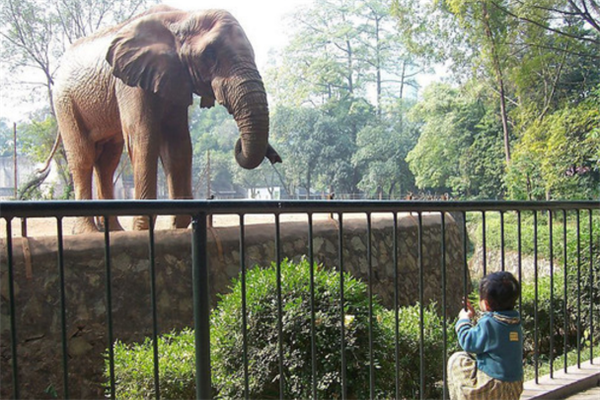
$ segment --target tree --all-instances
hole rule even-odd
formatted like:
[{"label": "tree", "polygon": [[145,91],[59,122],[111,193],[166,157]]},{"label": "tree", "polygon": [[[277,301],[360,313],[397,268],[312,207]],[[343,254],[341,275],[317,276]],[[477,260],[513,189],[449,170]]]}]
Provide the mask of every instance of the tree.
[{"label": "tree", "polygon": [[272,128],[273,143],[282,143],[280,147],[282,158],[289,161],[282,164],[282,169],[286,177],[286,192],[291,196],[295,196],[296,188],[304,187],[309,194],[313,184],[315,176],[323,159],[322,154],[325,146],[321,141],[326,133],[319,129],[320,120],[325,117],[318,110],[305,107],[295,109],[282,107],[278,107],[273,115]]},{"label": "tree", "polygon": [[55,7],[57,16],[60,21],[61,29],[67,39],[70,45],[79,38],[87,36],[99,30],[101,27],[125,21],[140,12],[151,4],[157,4],[155,0],[108,1],[103,0],[58,0]]},{"label": "tree", "polygon": [[291,18],[290,29],[293,33],[289,44],[279,58],[282,63],[269,71],[269,75],[274,83],[273,92],[278,103],[298,105],[310,103],[318,106],[329,100],[364,94],[365,86],[364,75],[366,70],[359,57],[364,50],[359,38],[356,20],[358,5],[357,0],[318,0],[309,8],[300,9]]},{"label": "tree", "polygon": [[[565,37],[579,41],[583,41],[600,45],[600,39],[597,34],[600,33],[600,3],[596,0],[569,0],[565,1],[549,0],[520,0],[513,9],[510,8],[501,1],[493,1],[492,5],[504,13],[523,22],[539,27],[546,31]],[[570,25],[579,22],[584,23],[590,28],[578,32],[574,32],[570,29]],[[559,25],[549,21],[563,21]],[[540,11],[543,17],[539,17]]]},{"label": "tree", "polygon": [[52,111],[52,94],[53,76],[58,60],[68,45],[79,38],[90,34],[101,27],[128,19],[143,7],[156,2],[152,0],[119,1],[97,0],[61,0],[54,2],[35,0],[1,0],[0,5],[0,18],[3,22],[0,31],[2,46],[0,50],[1,66],[10,72],[6,75],[8,82],[16,87],[21,95],[29,97],[31,89],[45,88],[47,103]]},{"label": "tree", "polygon": [[516,163],[509,169],[507,179],[509,189],[513,198],[524,199],[590,199],[599,197],[600,171],[600,84],[591,97],[580,104],[559,109],[542,120],[537,120],[528,127],[516,149],[515,157]]},{"label": "tree", "polygon": [[4,157],[11,156],[14,152],[14,135],[12,126],[10,126],[8,121],[4,118],[0,118],[0,157]]},{"label": "tree", "polygon": [[360,56],[371,71],[367,75],[367,81],[375,86],[377,112],[380,116],[385,102],[393,104],[396,98],[404,98],[406,86],[411,86],[416,89],[418,85],[414,77],[425,69],[419,65],[424,59],[411,51],[403,39],[396,26],[396,21],[392,16],[392,6],[394,2],[390,0],[371,0],[361,2],[358,12],[363,22],[359,27],[360,34],[359,39],[364,47],[364,53]]},{"label": "tree", "polygon": [[507,102],[508,93],[507,88],[506,72],[512,60],[509,56],[508,39],[510,35],[514,34],[514,26],[504,13],[492,6],[493,1],[487,0],[446,0],[445,2],[451,12],[457,16],[459,22],[465,31],[469,33],[467,37],[472,47],[481,49],[481,61],[489,75],[495,83],[495,89],[498,94],[500,113],[502,124],[504,144],[504,149],[506,164],[509,165],[511,160],[510,130],[509,113]]},{"label": "tree", "polygon": [[[213,191],[234,191],[234,171],[237,165],[234,161],[233,152],[235,143],[239,136],[237,125],[223,106],[218,106],[208,109],[202,109],[198,107],[192,107],[193,111],[190,116],[190,132],[193,148],[193,192],[196,196],[208,198],[211,194],[206,192],[207,182],[210,178],[210,186]],[[210,156],[210,165],[208,162]]]},{"label": "tree", "polygon": [[415,106],[410,116],[422,124],[421,134],[416,145],[408,154],[406,159],[415,177],[417,187],[424,190],[429,188],[439,192],[451,191],[452,196],[470,198],[476,197],[491,198],[501,197],[503,193],[502,177],[504,172],[498,144],[503,143],[498,135],[502,131],[499,127],[499,118],[492,113],[489,104],[491,100],[480,86],[473,84],[462,89],[455,89],[446,84],[432,84],[424,91],[423,100]]},{"label": "tree", "polygon": [[377,124],[365,126],[358,134],[357,141],[357,150],[352,159],[353,164],[360,170],[362,178],[357,186],[371,197],[383,199],[385,195],[388,199],[401,197],[414,189],[414,177],[408,166],[406,159],[408,152],[415,146],[419,132],[416,125],[405,123],[396,117],[403,112],[400,100],[397,107],[389,109]]},{"label": "tree", "polygon": [[[33,0],[3,0],[0,4],[0,17],[3,22],[0,32],[2,39],[2,45],[0,51],[2,69],[6,68],[9,73],[5,75],[23,91],[27,86],[37,88],[42,87],[46,88],[47,104],[51,104],[52,94],[52,79],[54,63],[60,54],[61,47],[55,38],[55,29],[59,22],[54,17],[48,10],[47,3]],[[35,71],[34,75],[42,81],[22,81],[22,76],[30,79],[30,74],[25,75],[24,71]]]},{"label": "tree", "polygon": [[273,85],[272,90],[278,103],[289,105],[311,104],[318,107],[329,101],[341,101],[347,98],[367,98],[371,89],[374,93],[373,100],[379,115],[385,102],[394,103],[394,98],[403,97],[406,85],[415,86],[414,76],[422,70],[417,59],[408,52],[395,26],[396,22],[391,13],[392,1],[322,0],[318,0],[312,7],[299,10],[292,18],[290,25],[292,36],[290,44],[280,54],[279,61],[268,73]]},{"label": "tree", "polygon": [[417,58],[427,65],[442,62],[450,58],[457,59],[458,53],[452,53],[459,48],[462,52],[469,49],[462,47],[464,37],[457,27],[453,15],[449,13],[436,1],[393,0],[391,6],[391,15],[396,19],[399,38],[404,46],[411,55]]}]

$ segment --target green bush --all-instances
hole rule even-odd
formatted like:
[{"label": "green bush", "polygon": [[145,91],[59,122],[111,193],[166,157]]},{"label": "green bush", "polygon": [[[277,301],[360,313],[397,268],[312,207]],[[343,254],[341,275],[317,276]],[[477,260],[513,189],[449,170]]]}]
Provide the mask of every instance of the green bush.
[{"label": "green bush", "polygon": [[[594,236],[590,241],[589,219],[584,212],[581,217],[580,238],[580,247],[579,258],[576,238],[567,241],[567,265],[568,279],[567,283],[568,313],[571,318],[571,323],[576,327],[579,321],[581,323],[582,339],[582,345],[589,345],[591,339],[589,335],[590,331],[590,310],[594,316],[595,326],[595,343],[600,342],[600,331],[599,322],[597,317],[600,313],[600,218],[594,218],[592,224],[592,232]],[[590,244],[592,252],[592,258],[590,258]]]},{"label": "green bush", "polygon": [[[401,398],[419,398],[420,374],[420,305],[399,308],[398,319],[399,391]],[[442,386],[443,372],[445,367],[443,342],[444,344],[443,318],[436,313],[435,303],[424,308],[423,317],[423,328],[425,392],[423,398],[433,399],[442,397]],[[395,311],[386,309],[383,313],[382,322],[385,334],[391,336],[386,339],[391,343],[389,352],[395,352],[394,344],[395,338]],[[458,343],[457,336],[454,331],[454,321],[447,321],[447,344],[446,353],[448,357],[454,352],[460,350]]]},{"label": "green bush", "polygon": [[[255,268],[248,272],[246,281],[247,301],[247,327],[249,386],[249,398],[273,398],[279,396],[279,371],[277,279],[276,266],[266,269]],[[310,302],[310,264],[304,260],[297,264],[286,261],[281,264],[283,316],[282,320],[285,398],[311,398],[311,325]],[[340,278],[339,273],[315,267],[314,279],[317,375],[317,389],[319,398],[341,398],[341,347]],[[211,347],[214,372],[213,384],[221,398],[242,398],[244,393],[243,343],[242,339],[241,280],[235,280],[231,294],[223,295],[216,311],[212,315]],[[345,337],[348,391],[349,396],[359,398],[369,398],[369,301],[366,284],[344,273],[344,285]],[[374,363],[376,370],[376,384],[378,395],[388,397],[393,384],[393,353],[389,336],[385,334],[379,318],[374,318],[372,330],[374,341]],[[374,298],[373,305],[374,316],[382,314],[382,307]]]},{"label": "green bush", "polygon": [[[256,268],[249,270],[246,277],[249,390],[248,397],[265,399],[279,397],[279,352],[277,306],[277,282],[276,265],[266,269]],[[281,264],[283,311],[282,321],[285,389],[284,398],[312,398],[310,286],[310,264],[304,260],[296,264],[286,261]],[[340,273],[314,266],[314,277],[317,378],[318,398],[341,398]],[[233,281],[231,293],[222,296],[211,317],[211,340],[213,395],[218,398],[240,398],[244,396],[243,345],[241,327],[241,280]],[[349,398],[369,398],[369,298],[366,284],[344,273],[344,317],[348,391]],[[193,332],[187,330],[177,334],[165,335],[159,339],[160,379],[161,397],[167,399],[194,398],[194,347]],[[115,368],[118,398],[146,398],[154,396],[152,341],[147,338],[144,343],[127,345],[119,342],[115,346]],[[373,328],[376,397],[381,398],[395,397],[395,311],[386,310],[373,298]],[[418,305],[399,309],[399,389],[401,398],[419,397],[419,376],[420,310]],[[443,322],[432,304],[423,312],[424,328],[426,398],[439,396],[443,371]],[[456,349],[456,335],[448,329],[448,355]]]},{"label": "green bush", "polygon": [[[535,316],[536,307],[535,282],[526,282],[522,283],[521,314],[524,335],[524,356],[528,362],[532,362],[535,350],[542,359],[550,359],[550,338],[553,337],[553,351],[554,357],[564,352],[564,332],[565,321],[564,308],[563,285],[564,280],[562,276],[554,276],[554,296],[550,297],[550,277],[542,277],[538,279],[537,292],[537,345],[536,347],[535,334],[536,323]],[[568,346],[574,344],[569,332],[573,331],[574,327],[571,320],[567,317],[567,332]],[[553,320],[552,331],[550,325],[551,313]]]},{"label": "green bush", "polygon": [[[194,336],[192,331],[186,330],[180,333],[168,334],[158,338],[160,374],[160,390],[161,398],[168,399],[190,399],[195,398],[195,359]],[[147,338],[142,344],[127,344],[117,341],[114,346],[115,373],[116,387],[116,398],[123,399],[142,399],[155,398],[154,381],[153,344],[151,338]],[[109,361],[107,357],[105,368],[105,377],[109,379]]]}]

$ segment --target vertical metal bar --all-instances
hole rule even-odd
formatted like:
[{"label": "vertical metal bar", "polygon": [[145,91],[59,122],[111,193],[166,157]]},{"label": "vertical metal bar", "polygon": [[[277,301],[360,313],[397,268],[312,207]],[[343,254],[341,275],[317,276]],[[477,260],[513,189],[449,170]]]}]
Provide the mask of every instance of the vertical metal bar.
[{"label": "vertical metal bar", "polygon": [[14,199],[18,201],[18,167],[17,138],[17,125],[15,121],[13,124],[13,158],[14,166],[13,164],[14,182]]},{"label": "vertical metal bar", "polygon": [[28,237],[28,227],[27,218],[21,218],[21,237]]},{"label": "vertical metal bar", "polygon": [[581,224],[580,211],[578,208],[576,211],[576,224],[577,246],[577,364],[578,368],[581,368]]},{"label": "vertical metal bar", "polygon": [[517,209],[517,227],[518,249],[518,270],[519,292],[519,299],[518,301],[519,313],[522,313],[522,226],[521,211]]},{"label": "vertical metal bar", "polygon": [[65,284],[64,257],[64,249],[63,232],[62,217],[57,217],[57,242],[59,282],[60,301],[61,307],[60,313],[61,319],[61,331],[62,353],[63,379],[63,391],[65,400],[69,398],[68,359],[67,335],[66,318],[66,307]]},{"label": "vertical metal bar", "polygon": [[207,235],[207,216],[204,211],[195,216],[192,222],[192,252],[193,274],[194,322],[195,335],[196,375],[196,399],[211,399],[210,337],[209,315],[210,309],[208,256]]},{"label": "vertical metal bar", "polygon": [[397,233],[398,229],[398,219],[397,212],[394,210],[393,217],[393,230],[392,234],[393,240],[393,252],[394,274],[394,303],[395,325],[395,379],[396,399],[400,399],[400,369],[399,331],[399,282],[398,259],[398,237]]},{"label": "vertical metal bar", "polygon": [[275,240],[276,256],[277,270],[276,274],[277,286],[277,303],[278,321],[277,325],[278,329],[278,346],[279,352],[278,356],[279,360],[279,379],[280,399],[283,400],[285,395],[284,359],[283,346],[283,324],[282,287],[281,262],[280,224],[280,215],[275,213],[275,223],[276,235]]},{"label": "vertical metal bar", "polygon": [[[589,298],[593,299],[594,278],[593,259],[593,222],[592,209],[589,209],[589,257],[590,261],[589,272]],[[590,328],[590,363],[594,364],[593,363],[594,357],[594,323],[593,325],[594,320],[593,316],[594,312],[594,307],[593,309],[594,302],[590,300],[589,320]]]},{"label": "vertical metal bar", "polygon": [[564,340],[563,344],[564,362],[564,372],[567,373],[568,361],[567,359],[568,349],[567,347],[568,343],[567,339],[568,335],[568,309],[567,305],[568,299],[568,290],[567,285],[568,281],[567,260],[567,215],[566,210],[562,209],[563,223],[563,292],[564,296],[563,313],[564,320],[563,331]]},{"label": "vertical metal bar", "polygon": [[373,309],[373,277],[372,254],[372,228],[371,213],[366,213],[367,223],[367,252],[368,274],[368,289],[369,301],[368,305],[369,309],[368,311],[369,321],[368,333],[369,339],[369,378],[370,398],[375,399],[375,369],[374,365],[375,361],[374,356],[374,349],[373,326],[374,322]]},{"label": "vertical metal bar", "polygon": [[483,246],[482,244],[483,258],[483,276],[487,275],[487,260],[486,239],[486,215],[485,211],[482,211],[482,238]]},{"label": "vertical metal bar", "polygon": [[550,343],[549,356],[550,370],[549,374],[551,378],[553,378],[554,366],[554,311],[553,307],[554,303],[554,264],[553,259],[554,255],[553,248],[553,214],[552,210],[549,210],[549,242],[550,281],[550,304],[549,308],[550,326]]},{"label": "vertical metal bar", "polygon": [[108,337],[109,365],[110,383],[110,398],[114,400],[116,396],[115,377],[114,348],[113,329],[112,306],[112,271],[110,245],[110,225],[108,216],[104,216],[104,236],[105,258],[105,266],[106,302],[107,306],[106,311],[107,315]]},{"label": "vertical metal bar", "polygon": [[150,288],[151,302],[152,324],[153,330],[152,334],[153,352],[154,377],[155,395],[157,400],[160,400],[159,368],[158,339],[158,328],[157,305],[156,298],[157,294],[156,287],[156,273],[155,250],[155,220],[152,216],[148,216],[149,222],[149,250],[150,272]]},{"label": "vertical metal bar", "polygon": [[447,363],[447,346],[448,342],[447,327],[447,286],[446,288],[447,278],[446,274],[447,270],[446,265],[446,247],[445,243],[446,239],[446,224],[445,213],[441,212],[441,248],[442,256],[441,254],[442,276],[442,309],[443,331],[443,361],[442,365],[443,377],[443,400],[448,399],[447,384],[447,371],[446,367]]},{"label": "vertical metal bar", "polygon": [[[462,210],[463,224],[462,246],[463,248],[463,292],[465,300],[468,296],[468,275],[467,252],[467,237],[466,216],[466,212]],[[466,308],[466,301],[465,303],[465,310]]]},{"label": "vertical metal bar", "polygon": [[419,393],[420,399],[425,399],[425,360],[424,337],[424,278],[423,243],[423,221],[422,212],[418,212],[418,253],[419,275],[419,297],[420,319],[419,325],[420,331],[419,345],[420,351],[420,388]]},{"label": "vertical metal bar", "polygon": [[504,211],[500,211],[501,236],[501,270],[505,272],[505,226],[504,215]]},{"label": "vertical metal bar", "polygon": [[347,399],[347,375],[346,366],[345,321],[345,312],[344,305],[345,307],[344,288],[344,276],[343,253],[343,213],[338,214],[339,222],[338,228],[339,232],[338,238],[339,240],[339,251],[340,285],[340,313],[341,321],[340,325],[341,343],[341,385],[342,399]]},{"label": "vertical metal bar", "polygon": [[240,253],[241,273],[242,317],[242,336],[244,378],[244,398],[248,400],[250,395],[249,390],[249,381],[248,358],[248,348],[247,325],[247,315],[246,292],[246,272],[245,249],[245,228],[244,215],[240,213]]},{"label": "vertical metal bar", "polygon": [[538,384],[539,382],[539,364],[538,333],[538,262],[538,223],[537,210],[533,210],[534,226],[534,234],[533,238],[534,256],[534,355],[535,377],[535,383]]},{"label": "vertical metal bar", "polygon": [[7,250],[8,284],[9,298],[10,320],[11,348],[12,370],[13,396],[14,399],[19,399],[20,395],[19,390],[18,367],[17,352],[17,331],[16,326],[15,293],[14,288],[13,253],[12,230],[12,219],[6,219],[7,242],[6,245]]},{"label": "vertical metal bar", "polygon": [[308,215],[308,238],[309,242],[308,245],[310,269],[310,303],[311,325],[311,367],[312,399],[317,400],[317,375],[316,346],[316,342],[315,299],[314,276],[314,259],[313,226],[313,216],[310,212]]}]

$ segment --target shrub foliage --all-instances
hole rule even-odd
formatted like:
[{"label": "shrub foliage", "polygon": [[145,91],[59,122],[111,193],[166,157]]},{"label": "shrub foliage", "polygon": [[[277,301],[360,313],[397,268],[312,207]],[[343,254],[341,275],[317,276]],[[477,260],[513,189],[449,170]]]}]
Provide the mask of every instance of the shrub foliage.
[{"label": "shrub foliage", "polygon": [[[278,274],[276,265],[263,269],[257,267],[247,272],[245,281],[246,301],[246,360],[242,330],[242,279],[233,280],[231,292],[222,296],[211,316],[211,353],[214,396],[218,398],[243,398],[245,393],[245,360],[248,366],[248,397],[253,398],[279,398],[280,378],[280,350],[283,354],[284,398],[312,398],[312,354],[311,265],[305,260],[295,264],[286,260],[280,266],[281,278],[280,283],[282,316],[281,320],[282,344],[280,349],[278,307]],[[343,273],[344,299],[342,316],[340,298],[340,273],[314,265],[313,270],[315,359],[316,363],[316,389],[319,398],[341,398],[342,371],[341,328],[344,327],[347,393],[350,398],[370,398],[370,364],[372,359],[375,372],[375,395],[379,398],[396,397],[396,389],[401,398],[419,397],[421,322],[421,307],[417,305],[398,310],[398,319],[394,310],[385,310],[374,295],[370,319],[368,285]],[[191,330],[158,338],[161,397],[168,400],[194,397],[194,342]],[[118,398],[150,398],[154,394],[152,341],[148,339],[142,344],[115,344],[115,368]],[[432,305],[422,311],[423,327],[425,398],[439,396],[444,365],[443,321]],[[456,348],[455,336],[449,329],[447,354]],[[396,382],[396,328],[398,332],[398,382]],[[373,353],[369,350],[369,325],[371,326]]]}]

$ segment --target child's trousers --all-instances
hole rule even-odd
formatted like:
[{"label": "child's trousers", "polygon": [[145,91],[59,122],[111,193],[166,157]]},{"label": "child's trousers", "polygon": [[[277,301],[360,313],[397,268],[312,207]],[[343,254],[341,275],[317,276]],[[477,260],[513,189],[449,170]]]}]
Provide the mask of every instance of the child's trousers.
[{"label": "child's trousers", "polygon": [[523,390],[523,382],[506,382],[495,379],[477,369],[476,360],[473,356],[466,352],[457,352],[452,355],[448,362],[448,389],[451,400],[518,400]]}]

